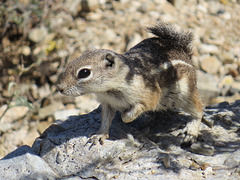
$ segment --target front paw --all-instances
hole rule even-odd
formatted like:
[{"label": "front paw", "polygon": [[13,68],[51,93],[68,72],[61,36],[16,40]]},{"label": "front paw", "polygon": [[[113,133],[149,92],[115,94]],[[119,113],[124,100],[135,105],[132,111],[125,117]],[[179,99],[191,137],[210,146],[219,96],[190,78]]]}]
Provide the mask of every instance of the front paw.
[{"label": "front paw", "polygon": [[197,135],[193,134],[190,134],[187,130],[183,129],[179,134],[178,137],[182,138],[181,139],[180,141],[181,147],[190,147],[195,141],[196,143]]},{"label": "front paw", "polygon": [[134,116],[134,114],[130,111],[128,111],[123,113],[122,112],[121,117],[123,122],[125,123],[129,123],[136,119],[138,117]]},{"label": "front paw", "polygon": [[188,123],[187,126],[183,129],[181,131],[177,136],[181,138],[180,142],[182,147],[190,147],[195,141],[196,143],[197,136],[198,138],[199,130],[199,126],[197,122],[192,123],[192,122]]},{"label": "front paw", "polygon": [[109,138],[109,134],[105,134],[97,132],[98,133],[94,133],[90,134],[90,136],[88,140],[85,145],[89,143],[91,143],[90,147],[88,148],[90,149],[94,146],[98,144],[103,145],[105,140],[105,139]]}]

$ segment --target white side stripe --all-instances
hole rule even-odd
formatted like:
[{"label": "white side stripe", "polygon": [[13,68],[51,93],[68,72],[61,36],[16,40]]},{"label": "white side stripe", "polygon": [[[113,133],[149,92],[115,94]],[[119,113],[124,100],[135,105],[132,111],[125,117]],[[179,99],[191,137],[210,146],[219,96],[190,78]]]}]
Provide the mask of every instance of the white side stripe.
[{"label": "white side stripe", "polygon": [[182,60],[178,59],[179,60],[174,60],[167,62],[166,62],[160,66],[162,67],[160,68],[164,68],[162,69],[167,70],[169,68],[179,64],[184,65],[188,65],[186,66],[194,67],[190,64],[189,64]]},{"label": "white side stripe", "polygon": [[166,62],[160,65],[161,66],[157,69],[152,69],[150,70],[150,74],[154,75],[157,74],[162,73],[162,71],[164,71],[171,67],[175,66],[176,65],[185,65],[191,67],[193,67],[193,65],[189,64],[182,60],[178,59],[176,60],[174,60]]}]

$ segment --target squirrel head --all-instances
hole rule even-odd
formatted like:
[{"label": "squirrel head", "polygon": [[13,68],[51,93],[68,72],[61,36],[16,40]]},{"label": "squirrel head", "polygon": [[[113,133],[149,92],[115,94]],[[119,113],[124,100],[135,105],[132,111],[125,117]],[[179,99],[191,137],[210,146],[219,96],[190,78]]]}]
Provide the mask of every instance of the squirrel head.
[{"label": "squirrel head", "polygon": [[59,79],[57,87],[60,92],[66,95],[73,96],[79,96],[84,94],[93,93],[99,93],[107,91],[112,88],[111,84],[119,80],[115,75],[120,73],[124,68],[122,68],[124,64],[119,54],[116,53],[109,50],[100,49],[98,50],[93,50],[87,51],[77,58],[70,62],[66,68],[65,72],[63,73]]}]

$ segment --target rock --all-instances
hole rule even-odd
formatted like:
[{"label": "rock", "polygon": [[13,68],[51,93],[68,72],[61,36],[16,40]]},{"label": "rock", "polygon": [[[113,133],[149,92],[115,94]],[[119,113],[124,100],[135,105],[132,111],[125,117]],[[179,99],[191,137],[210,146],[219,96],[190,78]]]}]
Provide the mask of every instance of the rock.
[{"label": "rock", "polygon": [[221,68],[221,62],[214,56],[205,55],[200,57],[201,68],[206,72],[212,74],[217,74],[217,71],[218,73],[220,66]]},{"label": "rock", "polygon": [[114,42],[115,41],[117,37],[116,33],[112,30],[111,29],[107,29],[104,31],[103,38],[108,42]]},{"label": "rock", "polygon": [[230,103],[234,102],[235,101],[237,100],[235,99],[240,99],[240,94],[235,94],[232,96],[219,96],[212,99],[210,103],[213,104],[219,103],[225,101],[229,102]]},{"label": "rock", "polygon": [[[86,96],[81,96],[76,98],[76,106],[79,110],[79,114],[85,114],[90,112],[97,108],[99,106],[99,102],[97,102],[96,98],[93,97],[89,95],[89,96],[84,95]],[[86,103],[87,101],[87,105]]]},{"label": "rock", "polygon": [[38,43],[44,41],[46,36],[47,36],[48,32],[47,28],[44,26],[39,27],[41,28],[36,28],[32,30],[29,34],[29,39],[36,43]]},{"label": "rock", "polygon": [[128,45],[127,43],[127,48],[126,49],[128,50],[134,46],[138,43],[142,41],[142,37],[137,33],[136,33],[131,37],[130,38]]},{"label": "rock", "polygon": [[[7,110],[6,114],[4,115],[0,121],[0,131],[4,132],[10,129],[14,126],[14,121],[16,121],[20,119],[26,115],[29,110],[29,107],[25,106],[15,106]],[[6,110],[7,106],[8,105],[3,105],[0,109],[0,113],[2,117],[4,111]]]},{"label": "rock", "polygon": [[233,63],[234,64],[226,64],[223,66],[225,74],[224,72],[223,76],[227,74],[228,75],[230,75],[235,78],[236,77],[239,75],[238,69],[238,65]]},{"label": "rock", "polygon": [[222,60],[223,64],[230,64],[234,63],[234,54],[231,52],[223,52],[222,56]]},{"label": "rock", "polygon": [[21,53],[26,56],[29,56],[31,54],[31,50],[29,46],[25,46],[21,48],[20,49]]},{"label": "rock", "polygon": [[73,16],[77,15],[78,11],[82,10],[81,9],[81,0],[69,0],[64,2],[64,6],[68,11],[69,12],[73,15],[75,15]]},{"label": "rock", "polygon": [[204,54],[205,53],[214,54],[214,55],[219,53],[219,50],[217,46],[208,44],[200,44],[199,48],[198,46],[200,52]]},{"label": "rock", "polygon": [[198,84],[198,88],[200,92],[201,97],[203,101],[203,102],[207,103],[211,102],[211,99],[219,95],[220,94],[220,90],[218,84],[219,79],[210,74],[205,73],[201,71],[197,71]]},{"label": "rock", "polygon": [[184,0],[168,0],[168,2],[169,2],[175,6],[176,8],[180,9],[184,4]]},{"label": "rock", "polygon": [[52,123],[48,121],[40,121],[37,125],[37,129],[40,134],[42,134]]},{"label": "rock", "polygon": [[88,12],[95,11],[99,8],[99,1],[97,0],[83,0],[81,1],[82,11]]},{"label": "rock", "polygon": [[230,87],[233,83],[234,81],[232,76],[228,75],[229,76],[224,76],[220,81],[219,83],[219,87],[223,88],[224,86],[227,87],[225,86]]},{"label": "rock", "polygon": [[206,144],[198,143],[194,143],[193,145],[192,143],[191,149],[190,147],[191,152],[204,155],[209,156],[213,155],[214,153],[214,147],[212,146],[210,146]]},{"label": "rock", "polygon": [[240,167],[240,149],[236,151],[229,156],[224,163],[224,165],[229,166],[227,167],[233,168]]},{"label": "rock", "polygon": [[233,91],[240,93],[240,81],[234,81],[232,84],[231,89],[232,87]]},{"label": "rock", "polygon": [[55,114],[53,113],[60,109],[63,109],[64,107],[62,103],[60,102],[55,102],[51,103],[51,104],[44,107],[40,109],[39,110],[39,117],[40,119],[44,119],[49,116]]},{"label": "rock", "polygon": [[[69,179],[89,179],[93,178],[98,179],[130,179],[133,177],[140,179],[189,179],[188,177],[199,179],[207,178],[212,179],[237,179],[239,176],[239,158],[240,138],[237,134],[237,130],[240,125],[240,100],[233,103],[223,103],[206,107],[205,112],[205,116],[214,121],[212,129],[202,123],[201,128],[202,137],[196,143],[191,146],[190,151],[180,148],[179,139],[174,132],[179,130],[189,117],[182,112],[178,113],[162,113],[164,112],[145,113],[132,123],[126,124],[121,121],[120,114],[117,114],[110,129],[110,138],[104,141],[103,145],[97,144],[93,146],[88,142],[88,135],[98,130],[101,120],[101,109],[100,107],[89,114],[78,116],[71,116],[64,120],[58,120],[44,132],[40,137],[36,139],[32,147],[24,146],[19,148],[0,161],[0,179],[6,179],[10,177],[15,178],[17,170],[19,175],[29,179],[33,176],[43,180],[46,176],[50,179],[56,178],[56,173],[60,179],[66,177]],[[195,150],[198,154],[193,153]]]},{"label": "rock", "polygon": [[[113,122],[110,132],[110,140],[106,140],[103,146],[99,145],[90,147],[91,144],[86,143],[88,140],[87,136],[97,130],[100,124],[100,107],[98,109],[87,115],[79,116],[71,116],[65,121],[58,121],[44,132],[42,136],[35,141],[33,148],[48,164],[50,164],[54,171],[62,177],[66,176],[70,177],[78,174],[79,177],[84,178],[94,177],[98,179],[110,179],[116,177],[119,179],[128,179],[134,176],[140,178],[150,178],[165,179],[170,177],[175,178],[178,176],[172,172],[168,173],[163,173],[165,169],[159,169],[159,165],[156,160],[156,157],[160,159],[165,157],[165,150],[160,150],[146,138],[142,136],[140,132],[133,127],[137,125],[129,126],[120,121],[119,114]],[[177,157],[171,155],[171,168],[173,168],[180,163],[186,167],[189,161],[183,162]],[[140,118],[138,126],[144,127],[144,123],[142,123]],[[146,115],[141,118],[146,118],[150,115]],[[162,155],[158,153],[162,151]],[[138,174],[140,170],[142,174]]]},{"label": "rock", "polygon": [[13,125],[14,127],[13,126],[14,131],[12,131],[8,130],[8,131],[1,134],[0,141],[0,156],[4,156],[10,152],[14,151],[16,148],[24,144],[27,145],[32,145],[34,141],[39,135],[39,134],[36,127],[29,128],[29,124],[28,126],[24,123],[20,121],[20,122]]},{"label": "rock", "polygon": [[53,31],[58,32],[59,28],[63,28],[62,27],[66,28],[70,26],[72,24],[73,20],[72,16],[69,14],[63,11],[62,11],[53,18],[52,18],[50,23],[50,27]]},{"label": "rock", "polygon": [[54,114],[54,119],[56,120],[61,119],[65,119],[70,116],[73,115],[78,115],[80,110],[78,109],[66,109],[68,110],[64,110],[56,111]]},{"label": "rock", "polygon": [[[10,96],[5,93],[9,82],[15,80],[29,84],[35,84],[34,94],[26,89],[19,93],[27,93],[28,100],[37,104],[42,98],[51,100],[52,95],[55,91],[53,87],[65,62],[78,56],[84,51],[90,48],[109,48],[120,53],[147,37],[153,36],[145,31],[145,27],[152,26],[158,19],[175,22],[184,29],[192,31],[196,36],[195,48],[199,48],[195,56],[199,59],[205,55],[214,55],[224,66],[215,70],[213,76],[209,73],[199,73],[201,94],[207,103],[215,96],[219,96],[218,101],[226,100],[231,101],[239,99],[239,82],[240,56],[239,28],[240,6],[237,0],[204,1],[190,0],[186,1],[180,0],[172,0],[174,6],[166,1],[124,0],[111,1],[107,0],[82,0],[54,1],[53,8],[46,8],[42,11],[38,11],[39,7],[43,7],[45,3],[40,3],[32,13],[31,9],[32,5],[30,0],[21,0],[19,9],[10,7],[12,13],[4,12],[7,21],[3,21],[2,31],[2,58],[0,65],[2,67],[0,88],[2,104],[6,103]],[[201,124],[201,135],[196,144],[207,145],[215,148],[212,156],[197,154],[185,149],[181,149],[177,144],[177,135],[175,131],[167,131],[159,125],[165,126],[164,119],[172,120],[164,115],[158,115],[159,122],[152,123],[144,122],[141,126],[137,122],[116,128],[127,128],[131,127],[140,134],[140,139],[129,129],[127,138],[109,139],[112,143],[120,143],[120,150],[126,139],[137,144],[136,147],[144,146],[134,152],[130,150],[126,156],[120,156],[124,161],[113,178],[118,179],[140,178],[145,179],[149,177],[141,177],[141,173],[151,175],[161,173],[163,179],[239,179],[239,168],[228,169],[233,165],[225,163],[230,156],[239,149],[239,118],[237,109],[227,103],[222,103],[217,107],[212,106],[205,109],[205,115],[208,122],[208,126],[206,122]],[[0,156],[4,156],[8,152],[14,150],[27,140],[37,135],[29,132],[38,128],[38,132],[43,132],[51,122],[52,114],[47,115],[48,122],[39,119],[38,114],[34,112],[33,116],[22,118],[11,123],[0,124],[0,128],[8,126],[0,135]],[[81,134],[81,127],[87,127],[92,133],[99,128],[98,116],[93,130],[86,121],[81,124],[76,123],[76,141],[71,138],[68,139],[60,133],[51,138],[61,141],[61,138],[66,140],[59,149],[54,146],[54,150],[59,150],[58,162],[63,166],[66,154],[72,155],[73,161],[66,159],[67,163],[79,165],[75,158],[80,159],[78,155],[83,152],[70,147],[69,150],[78,151],[79,154],[68,152],[68,142],[78,144],[78,139]],[[63,105],[67,104],[64,109],[71,107],[79,109],[79,113],[88,113],[92,107],[92,100],[85,99],[80,101],[70,100],[64,100]],[[41,28],[41,24],[47,29],[47,35],[35,34],[35,36],[40,36],[36,42],[30,38],[29,32]],[[59,62],[58,66],[51,67],[48,75],[40,72],[45,66],[38,67],[38,63],[43,61],[52,63]],[[32,67],[18,79],[19,73],[12,67],[19,66],[20,71],[22,62],[25,68]],[[227,75],[232,76],[232,82],[219,87],[219,82]],[[82,179],[77,173],[68,177],[58,177],[58,179]],[[104,36],[107,28],[113,36],[109,40]],[[115,168],[118,164],[117,157],[112,154]],[[19,51],[26,46],[33,50],[32,55],[28,48],[21,52]],[[107,171],[107,175],[111,176],[113,169]],[[97,169],[104,173],[104,166]],[[146,165],[137,160],[145,160]],[[43,83],[49,86],[44,90]],[[197,67],[201,68],[201,62],[199,61]],[[102,146],[96,154],[106,147]],[[25,11],[30,13],[27,19]],[[76,121],[82,121],[82,115]],[[147,138],[147,144],[141,137]],[[195,169],[189,169],[192,163]],[[106,149],[110,148],[107,140]],[[86,139],[79,138],[80,143]],[[37,66],[29,66],[35,62]],[[113,127],[115,130],[117,125],[113,123]],[[169,122],[170,126],[177,125]],[[42,149],[46,149],[45,142]],[[163,177],[165,172],[169,176]],[[45,140],[43,135],[41,141]],[[88,132],[82,135],[87,136]],[[79,150],[84,150],[81,146]],[[58,43],[60,38],[62,42]],[[66,122],[64,126],[68,127]],[[50,156],[48,152],[46,156]],[[125,174],[121,174],[122,170]]]},{"label": "rock", "polygon": [[5,36],[2,40],[3,49],[4,48],[5,48],[9,47],[11,43],[9,39]]},{"label": "rock", "polygon": [[2,159],[0,161],[0,174],[1,180],[18,179],[52,179],[52,180],[57,178],[57,176],[47,163],[41,158],[38,156],[36,154],[31,147],[27,146],[21,146],[16,150],[6,156]]}]

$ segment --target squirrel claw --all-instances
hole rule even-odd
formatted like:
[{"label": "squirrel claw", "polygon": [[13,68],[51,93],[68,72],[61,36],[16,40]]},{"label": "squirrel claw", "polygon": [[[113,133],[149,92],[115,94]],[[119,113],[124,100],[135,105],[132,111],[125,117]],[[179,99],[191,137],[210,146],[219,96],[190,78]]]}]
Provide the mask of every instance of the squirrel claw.
[{"label": "squirrel claw", "polygon": [[91,143],[90,148],[89,146],[89,150],[94,146],[98,144],[103,145],[104,143],[104,141],[107,137],[108,139],[108,134],[104,134],[94,133],[89,135],[91,136],[90,137],[84,146],[85,146],[89,143]]},{"label": "squirrel claw", "polygon": [[183,129],[178,135],[178,137],[182,138],[181,139],[180,141],[181,147],[189,147],[196,141],[198,133],[196,133],[190,132],[188,128],[187,127]]},{"label": "squirrel claw", "polygon": [[185,128],[181,130],[178,136],[182,138],[180,142],[182,148],[183,147],[189,147],[195,142],[196,142],[199,132],[200,121],[199,119],[195,119],[190,122],[188,122]]}]

